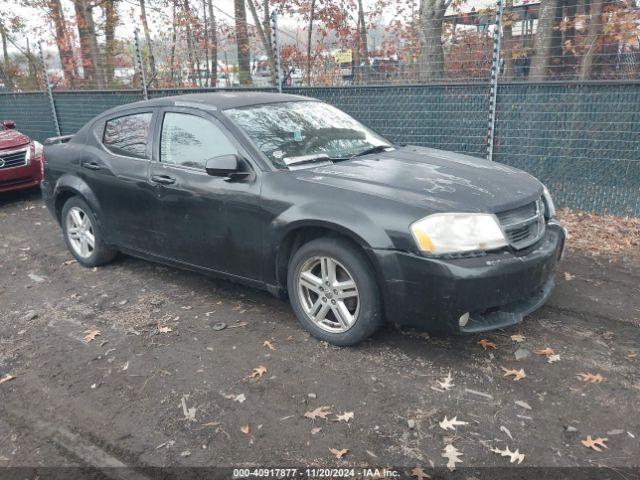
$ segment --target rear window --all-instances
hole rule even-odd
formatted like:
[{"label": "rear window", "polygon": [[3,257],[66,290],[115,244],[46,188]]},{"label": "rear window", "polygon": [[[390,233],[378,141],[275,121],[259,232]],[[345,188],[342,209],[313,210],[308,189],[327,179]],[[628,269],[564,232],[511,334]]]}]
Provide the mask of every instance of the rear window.
[{"label": "rear window", "polygon": [[107,149],[115,154],[144,159],[148,158],[147,153],[147,145],[152,114],[153,113],[149,112],[123,116],[108,120],[105,124],[103,139],[103,143]]}]

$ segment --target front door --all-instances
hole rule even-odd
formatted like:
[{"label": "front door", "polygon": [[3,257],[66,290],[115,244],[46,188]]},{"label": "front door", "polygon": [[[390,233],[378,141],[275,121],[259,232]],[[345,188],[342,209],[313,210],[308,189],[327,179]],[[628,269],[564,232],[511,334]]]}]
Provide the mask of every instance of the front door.
[{"label": "front door", "polygon": [[206,160],[220,155],[233,154],[244,156],[241,148],[217,119],[208,113],[193,109],[176,107],[163,110],[157,124],[158,132],[149,173],[149,181],[155,190],[157,201],[153,219],[159,250],[164,257],[187,264],[257,280],[261,277],[259,256],[260,234],[259,208],[260,188],[259,177],[248,161],[246,165],[253,173],[245,179],[232,181],[228,179],[208,175],[205,168]]}]

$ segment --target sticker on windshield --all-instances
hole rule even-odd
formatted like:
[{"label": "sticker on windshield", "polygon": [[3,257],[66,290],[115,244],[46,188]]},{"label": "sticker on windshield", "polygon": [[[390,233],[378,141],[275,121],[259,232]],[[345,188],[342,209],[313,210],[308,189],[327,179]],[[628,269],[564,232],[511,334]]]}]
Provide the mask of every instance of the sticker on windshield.
[{"label": "sticker on windshield", "polygon": [[279,150],[275,150],[277,151],[273,151],[272,154],[273,157],[279,159],[283,158],[284,154],[284,152]]},{"label": "sticker on windshield", "polygon": [[298,142],[302,141],[302,139],[303,139],[301,130],[298,130],[294,131],[294,140]]}]

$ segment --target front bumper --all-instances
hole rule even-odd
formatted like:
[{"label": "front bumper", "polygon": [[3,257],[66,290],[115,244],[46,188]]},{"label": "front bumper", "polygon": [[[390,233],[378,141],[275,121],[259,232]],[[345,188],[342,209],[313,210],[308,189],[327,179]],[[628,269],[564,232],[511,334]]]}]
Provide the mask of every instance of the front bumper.
[{"label": "front bumper", "polygon": [[[531,313],[544,304],[552,291],[554,274],[564,249],[566,232],[560,224],[552,220],[548,224],[544,237],[530,248],[514,252],[506,251],[465,258],[430,258],[404,252],[389,250],[373,250],[383,279],[383,291],[387,320],[394,323],[444,333],[470,333],[503,328],[520,322],[526,314]],[[459,327],[459,318],[469,312],[469,319],[464,327]]]},{"label": "front bumper", "polygon": [[32,159],[29,164],[17,167],[4,169],[0,169],[0,192],[6,192],[34,187],[38,185],[42,179],[40,158],[36,159]]}]

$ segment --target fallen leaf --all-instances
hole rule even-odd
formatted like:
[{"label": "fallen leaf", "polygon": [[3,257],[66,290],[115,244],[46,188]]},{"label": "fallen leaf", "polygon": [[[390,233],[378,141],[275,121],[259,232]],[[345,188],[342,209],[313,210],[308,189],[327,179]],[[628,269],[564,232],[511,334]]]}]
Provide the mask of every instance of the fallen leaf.
[{"label": "fallen leaf", "polygon": [[505,373],[503,376],[506,377],[513,375],[513,379],[514,381],[518,381],[526,377],[526,375],[524,369],[517,370],[513,369],[508,369],[504,367],[501,367]]},{"label": "fallen leaf", "polygon": [[168,326],[158,326],[158,332],[161,333],[168,333],[172,332],[172,328]]},{"label": "fallen leaf", "polygon": [[526,402],[518,400],[518,401],[513,402],[517,405],[528,410],[532,410],[532,407]]},{"label": "fallen leaf", "polygon": [[450,370],[447,376],[446,376],[442,382],[437,382],[440,387],[441,388],[445,390],[451,390],[449,389],[455,385],[452,382],[452,375]]},{"label": "fallen leaf", "polygon": [[600,453],[603,450],[599,447],[608,448],[604,442],[608,441],[608,439],[599,437],[594,440],[590,435],[585,439],[580,441],[585,447],[590,448]]},{"label": "fallen leaf", "polygon": [[263,342],[263,346],[271,350],[276,350],[276,349],[273,344],[272,340],[266,340]]},{"label": "fallen leaf", "polygon": [[191,421],[196,421],[196,415],[197,409],[194,407],[188,408],[186,402],[187,397],[188,399],[188,395],[183,395],[181,399],[181,404],[183,411],[184,416],[186,420]]},{"label": "fallen leaf", "polygon": [[87,330],[83,333],[85,333],[84,340],[88,343],[94,340],[97,336],[101,336],[101,332],[94,328],[92,328]]},{"label": "fallen leaf", "polygon": [[501,426],[500,429],[500,431],[504,432],[512,441],[513,439],[511,433],[507,427],[503,426]]},{"label": "fallen leaf", "polygon": [[315,435],[321,432],[322,430],[322,428],[320,427],[315,427],[311,429],[311,434],[314,435]]},{"label": "fallen leaf", "polygon": [[455,430],[455,427],[458,426],[468,425],[468,422],[460,421],[457,420],[457,416],[452,418],[453,419],[448,420],[446,416],[445,416],[443,421],[439,422],[440,427],[445,430]]},{"label": "fallen leaf", "polygon": [[484,350],[486,350],[490,348],[495,350],[496,348],[497,350],[497,346],[495,343],[491,342],[487,339],[482,339],[477,343],[480,344],[482,346]]},{"label": "fallen leaf", "polygon": [[248,424],[244,425],[240,428],[241,432],[247,435],[250,433],[250,428]]},{"label": "fallen leaf", "polygon": [[638,357],[638,352],[630,352],[625,356],[628,360],[632,360]]},{"label": "fallen leaf", "polygon": [[418,466],[417,466],[411,470],[411,475],[412,477],[416,477],[417,480],[421,480],[430,479],[431,477],[427,474],[424,471],[422,467]]},{"label": "fallen leaf", "polygon": [[354,412],[343,412],[342,414],[336,415],[335,421],[343,421],[348,423],[349,421],[350,420],[354,418]]},{"label": "fallen leaf", "polygon": [[1,378],[0,379],[0,384],[13,380],[16,378],[14,375],[6,374]]},{"label": "fallen leaf", "polygon": [[524,342],[524,341],[526,337],[522,335],[518,334],[514,335],[513,335],[510,337],[512,341],[519,343]]},{"label": "fallen leaf", "polygon": [[543,349],[534,350],[533,353],[537,355],[543,355],[548,357],[554,355],[555,355],[555,351],[551,348],[549,347],[547,347]]},{"label": "fallen leaf", "polygon": [[329,448],[329,451],[334,454],[337,459],[340,459],[348,453],[350,451],[347,449],[340,449],[340,450],[332,448]]},{"label": "fallen leaf", "polygon": [[232,394],[223,394],[224,397],[230,400],[232,400],[239,403],[243,403],[246,399],[246,398],[245,394],[241,393],[236,395]]},{"label": "fallen leaf", "polygon": [[564,277],[566,281],[570,281],[574,279],[575,277],[576,276],[568,272],[564,272]]},{"label": "fallen leaf", "polygon": [[585,373],[578,373],[577,378],[584,382],[595,383],[601,383],[604,379],[601,374],[595,374],[595,375],[589,372]]},{"label": "fallen leaf", "polygon": [[449,444],[445,446],[445,447],[441,456],[448,459],[446,466],[451,471],[455,471],[455,463],[462,463],[462,461],[459,457],[463,454],[456,449],[453,445]]},{"label": "fallen leaf", "polygon": [[313,410],[304,413],[304,417],[314,420],[317,418],[327,419],[327,416],[332,413],[329,406],[321,406]]},{"label": "fallen leaf", "polygon": [[490,448],[490,451],[497,453],[504,457],[510,457],[510,463],[516,463],[520,464],[525,459],[525,455],[520,453],[519,450],[512,452],[510,451],[508,446],[503,450],[496,448]]},{"label": "fallen leaf", "polygon": [[262,377],[267,370],[265,366],[264,368],[262,365],[258,367],[253,369],[251,375],[250,373],[250,378],[255,379],[263,378]]},{"label": "fallen leaf", "polygon": [[547,357],[547,360],[550,364],[555,362],[560,361],[560,355],[556,354],[555,354]]}]

